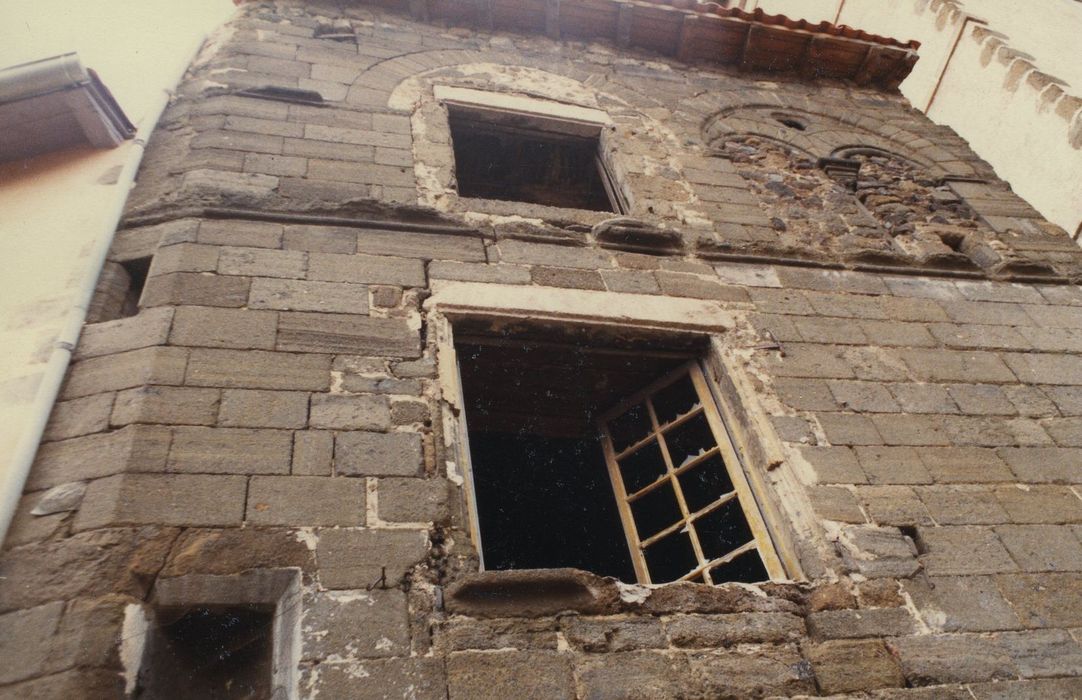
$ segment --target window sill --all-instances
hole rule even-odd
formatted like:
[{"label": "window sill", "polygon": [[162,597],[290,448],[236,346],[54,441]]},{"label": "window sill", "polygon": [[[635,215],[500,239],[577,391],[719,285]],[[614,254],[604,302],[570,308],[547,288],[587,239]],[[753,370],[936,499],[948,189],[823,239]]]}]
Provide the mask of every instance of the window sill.
[{"label": "window sill", "polygon": [[627,613],[645,614],[779,612],[798,614],[802,612],[809,585],[792,582],[766,582],[759,584],[726,583],[714,586],[687,582],[643,586],[627,584],[578,569],[562,568],[492,571],[470,574],[449,586],[445,594],[445,605],[449,613],[481,618],[518,617],[543,617],[569,612],[592,615]]}]

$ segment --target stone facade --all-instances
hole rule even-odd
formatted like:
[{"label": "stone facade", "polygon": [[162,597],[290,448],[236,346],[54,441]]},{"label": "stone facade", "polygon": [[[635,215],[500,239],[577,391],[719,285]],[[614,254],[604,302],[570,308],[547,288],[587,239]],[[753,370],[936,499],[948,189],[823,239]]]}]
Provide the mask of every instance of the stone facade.
[{"label": "stone facade", "polygon": [[[951,131],[934,125],[895,95],[828,81],[812,82],[685,64],[619,47],[418,21],[401,11],[250,3],[198,60],[153,139],[111,261],[152,260],[137,316],[87,325],[0,561],[0,698],[106,698],[134,690],[140,632],[131,622],[168,580],[199,581],[205,591],[253,570],[291,570],[300,574],[296,698],[687,698],[854,695],[877,697],[1066,697],[1082,694],[1082,427],[1082,250],[1017,197]],[[695,329],[712,334],[721,392],[732,401],[748,471],[791,557],[791,580],[760,584],[636,586],[573,570],[478,572],[455,432],[455,373],[441,335],[450,311],[583,324],[618,317],[652,329]],[[606,111],[613,123],[603,140],[635,221],[602,213],[456,197],[445,112],[432,90],[441,85],[509,92]],[[270,86],[320,92],[322,106],[241,94]]]}]

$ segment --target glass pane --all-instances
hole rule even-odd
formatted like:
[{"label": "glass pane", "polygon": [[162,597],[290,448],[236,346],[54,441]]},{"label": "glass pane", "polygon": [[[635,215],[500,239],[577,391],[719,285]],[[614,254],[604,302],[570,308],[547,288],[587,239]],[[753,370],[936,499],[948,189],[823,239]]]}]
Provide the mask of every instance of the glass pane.
[{"label": "glass pane", "polygon": [[677,522],[682,517],[671,482],[666,482],[653,491],[634,501],[630,505],[640,539],[645,540]]},{"label": "glass pane", "polygon": [[654,394],[651,398],[659,423],[663,425],[690,411],[700,403],[690,376],[686,375]]},{"label": "glass pane", "polygon": [[735,489],[726,470],[724,462],[720,456],[714,456],[684,473],[678,477],[689,509],[693,513],[704,508]]},{"label": "glass pane", "polygon": [[647,409],[644,404],[637,404],[607,424],[612,438],[614,449],[618,453],[647,436],[651,432],[652,427]]},{"label": "glass pane", "polygon": [[704,555],[708,559],[718,558],[751,541],[753,536],[738,501],[734,498],[716,509],[698,519],[694,523]]},{"label": "glass pane", "polygon": [[664,583],[674,581],[689,573],[698,565],[696,557],[689,538],[683,533],[674,533],[647,548],[644,553],[648,569],[653,583]]},{"label": "glass pane", "polygon": [[665,438],[674,467],[678,468],[683,464],[716,446],[716,442],[706,418],[702,413],[665,433]]},{"label": "glass pane", "polygon": [[621,473],[625,484],[625,488],[629,495],[641,489],[655,481],[666,473],[666,469],[660,447],[656,441],[653,441],[619,461]]},{"label": "glass pane", "polygon": [[711,569],[711,575],[715,584],[729,582],[755,583],[768,580],[769,576],[764,566],[757,550],[752,550],[741,555],[732,561],[718,566]]}]

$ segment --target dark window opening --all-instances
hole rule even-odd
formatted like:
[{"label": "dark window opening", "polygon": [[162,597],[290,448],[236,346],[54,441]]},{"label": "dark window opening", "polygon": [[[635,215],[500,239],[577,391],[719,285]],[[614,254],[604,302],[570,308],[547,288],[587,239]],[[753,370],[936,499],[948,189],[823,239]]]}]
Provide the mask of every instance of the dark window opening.
[{"label": "dark window opening", "polygon": [[276,606],[265,604],[244,604],[227,606],[163,606],[154,609],[134,697],[164,700],[199,697],[208,700],[262,699],[271,697],[273,688],[273,620]]},{"label": "dark window opening", "polygon": [[522,202],[558,207],[621,213],[623,209],[617,187],[600,154],[599,127],[586,128],[576,123],[567,133],[559,120],[549,119],[540,120],[523,115],[504,114],[494,111],[467,109],[450,106],[449,116],[459,196],[465,197]]},{"label": "dark window opening", "polygon": [[491,570],[574,567],[629,582],[663,583],[680,580],[714,583],[770,579],[763,557],[773,556],[761,517],[749,494],[739,495],[734,470],[740,469],[697,360],[704,350],[699,338],[668,338],[668,347],[658,340],[617,338],[612,332],[594,337],[561,338],[554,328],[478,333],[456,326],[456,349],[462,380],[475,507],[484,567]]},{"label": "dark window opening", "polygon": [[139,303],[146,285],[151,258],[146,257],[120,263],[130,279],[120,309],[119,318],[127,318],[139,313]]}]

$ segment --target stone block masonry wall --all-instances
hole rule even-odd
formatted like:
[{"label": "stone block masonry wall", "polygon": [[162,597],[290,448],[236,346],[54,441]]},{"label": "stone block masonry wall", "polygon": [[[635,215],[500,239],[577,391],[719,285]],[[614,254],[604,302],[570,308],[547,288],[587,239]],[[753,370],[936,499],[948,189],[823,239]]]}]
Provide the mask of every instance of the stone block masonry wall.
[{"label": "stone block masonry wall", "polygon": [[[566,44],[409,22],[403,15],[348,10],[357,44],[315,37],[341,14],[261,3],[250,7],[184,86],[150,151],[112,260],[153,259],[137,316],[87,325],[0,561],[0,698],[123,698],[139,636],[124,620],[165,579],[285,568],[301,571],[300,698],[671,698],[843,696],[937,698],[1069,697],[1082,694],[1082,299],[1068,272],[1073,263],[1045,222],[1030,216],[960,143],[889,97],[842,87],[771,83],[590,47],[576,69],[538,52]],[[495,295],[521,288],[706,301],[735,319],[716,336],[742,380],[743,399],[769,416],[762,429],[781,452],[774,469],[758,465],[791,529],[805,579],[765,584],[631,586],[575,571],[479,573],[441,413],[445,407],[430,296],[464,281]],[[957,187],[980,217],[974,259],[999,250],[994,265],[932,271],[898,255],[884,271],[831,245],[800,247],[771,224],[730,161],[709,155],[693,108],[670,109],[697,83],[704,114],[736,101],[823,106],[831,95],[849,94],[867,130],[912,129],[909,154],[987,181]],[[626,98],[617,144],[636,217],[683,242],[660,250],[627,250],[591,213],[523,206],[511,219],[494,203],[458,201],[437,191],[434,122],[391,99],[401,84],[440,67],[466,87],[503,80],[495,68],[446,68],[493,60],[503,62],[591,83]],[[331,105],[319,108],[219,92],[269,83],[321,91]],[[806,137],[828,149],[853,134],[826,127]]]}]

